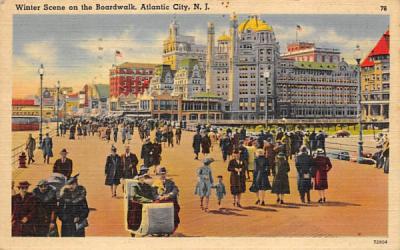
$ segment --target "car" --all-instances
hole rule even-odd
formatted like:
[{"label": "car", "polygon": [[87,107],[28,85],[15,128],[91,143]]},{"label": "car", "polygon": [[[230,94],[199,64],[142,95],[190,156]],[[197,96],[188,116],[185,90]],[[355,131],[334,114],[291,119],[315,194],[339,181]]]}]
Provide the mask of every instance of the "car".
[{"label": "car", "polygon": [[349,132],[345,130],[340,130],[336,132],[336,136],[337,138],[342,137],[342,138],[346,137],[350,137],[350,132]]}]

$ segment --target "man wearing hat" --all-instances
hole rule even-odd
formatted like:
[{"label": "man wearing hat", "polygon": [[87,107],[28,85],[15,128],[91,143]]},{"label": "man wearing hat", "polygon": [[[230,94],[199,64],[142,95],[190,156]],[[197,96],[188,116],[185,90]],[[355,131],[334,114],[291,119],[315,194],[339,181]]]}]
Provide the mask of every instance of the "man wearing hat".
[{"label": "man wearing hat", "polygon": [[53,158],[53,150],[52,152],[53,144],[52,139],[49,135],[49,133],[46,133],[46,135],[44,139],[42,140],[41,147],[43,154],[44,159],[44,163],[50,164],[49,163],[49,161],[52,156]]},{"label": "man wearing hat", "polygon": [[65,186],[61,190],[60,194],[59,213],[59,217],[62,222],[61,231],[61,237],[85,237],[85,229],[88,225],[87,219],[89,214],[89,210],[86,198],[86,189],[82,186],[78,184],[78,178],[79,174],[78,174],[68,179]]},{"label": "man wearing hat", "polygon": [[48,184],[47,180],[43,179],[38,182],[37,187],[32,191],[36,199],[36,235],[41,237],[52,236],[58,236],[58,233],[56,223],[56,217],[57,203],[56,190]]},{"label": "man wearing hat", "polygon": [[151,142],[149,137],[146,137],[145,140],[144,144],[142,145],[141,154],[141,159],[143,159],[144,163],[145,166],[149,168],[151,165],[152,167],[153,157],[153,145]]},{"label": "man wearing hat", "polygon": [[[123,169],[122,174],[122,178],[125,179],[133,179],[138,173],[137,169],[138,159],[136,155],[136,154],[130,152],[130,148],[129,145],[125,147],[125,152],[121,155],[122,169]],[[123,190],[124,192],[124,182],[122,185]]]},{"label": "man wearing hat", "polygon": [[53,173],[60,173],[64,175],[67,179],[70,178],[73,170],[73,164],[72,160],[66,157],[68,153],[66,149],[65,148],[60,152],[61,158],[56,160],[53,167]]},{"label": "man wearing hat", "polygon": [[157,175],[159,178],[159,180],[153,184],[156,188],[157,186],[158,194],[160,202],[173,202],[174,206],[174,219],[175,229],[173,230],[176,230],[180,222],[179,215],[180,207],[178,201],[179,190],[174,181],[166,177],[167,171],[165,167],[160,167],[158,170]]},{"label": "man wearing hat", "polygon": [[34,157],[34,152],[36,148],[36,142],[34,138],[33,139],[32,134],[29,134],[29,136],[26,143],[26,147],[25,148],[28,154],[28,165],[35,162]]},{"label": "man wearing hat", "polygon": [[19,193],[12,196],[12,236],[35,236],[35,218],[34,218],[36,210],[35,203],[36,205],[35,199],[32,193],[27,191],[31,183],[25,181],[21,181],[17,187],[19,189]]},{"label": "man wearing hat", "polygon": [[106,178],[105,181],[105,185],[106,185],[110,186],[112,195],[112,197],[116,197],[116,193],[117,187],[120,183],[120,179],[122,178],[122,164],[121,157],[117,154],[117,150],[114,144],[111,148],[111,154],[107,157],[105,167],[105,174]]},{"label": "man wearing hat", "polygon": [[180,145],[182,133],[181,127],[178,125],[176,128],[175,132],[176,144],[179,145]]}]

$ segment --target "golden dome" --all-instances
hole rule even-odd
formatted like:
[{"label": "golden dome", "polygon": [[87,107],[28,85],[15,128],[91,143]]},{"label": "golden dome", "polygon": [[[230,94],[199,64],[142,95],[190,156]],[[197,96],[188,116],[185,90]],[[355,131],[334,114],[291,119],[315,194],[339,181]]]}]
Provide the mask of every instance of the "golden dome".
[{"label": "golden dome", "polygon": [[251,17],[240,24],[238,28],[239,32],[243,32],[246,30],[251,30],[255,32],[262,31],[272,31],[272,27],[264,21],[260,19],[259,20],[257,16],[251,16]]},{"label": "golden dome", "polygon": [[230,41],[230,37],[224,33],[220,36],[219,36],[217,40],[220,41]]}]

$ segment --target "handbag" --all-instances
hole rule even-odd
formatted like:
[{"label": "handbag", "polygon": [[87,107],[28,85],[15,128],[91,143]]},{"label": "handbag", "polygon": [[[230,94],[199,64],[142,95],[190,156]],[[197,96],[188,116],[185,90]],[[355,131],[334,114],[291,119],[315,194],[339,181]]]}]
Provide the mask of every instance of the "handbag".
[{"label": "handbag", "polygon": [[77,223],[75,224],[76,228],[76,231],[78,231],[82,229],[84,229],[84,228],[89,226],[88,221],[89,220],[85,219],[83,220],[79,223]]}]

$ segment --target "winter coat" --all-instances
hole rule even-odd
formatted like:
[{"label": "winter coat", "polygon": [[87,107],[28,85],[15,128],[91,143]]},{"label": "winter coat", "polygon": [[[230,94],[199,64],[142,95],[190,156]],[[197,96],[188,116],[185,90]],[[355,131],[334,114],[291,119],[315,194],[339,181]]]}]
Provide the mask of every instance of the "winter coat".
[{"label": "winter coat", "polygon": [[[246,180],[245,173],[245,167],[243,163],[243,162],[232,159],[229,163],[228,167],[228,171],[230,171],[230,184],[231,194],[235,195],[239,194],[244,193],[246,189],[245,180]],[[240,170],[239,172],[235,171],[235,168],[239,168]]]},{"label": "winter coat", "polygon": [[323,190],[328,189],[328,177],[327,173],[331,170],[332,166],[332,165],[328,157],[322,156],[318,156],[314,158],[314,165],[315,169],[314,170],[315,182],[314,186],[315,190]]},{"label": "winter coat", "polygon": [[313,173],[314,166],[314,162],[312,158],[309,154],[305,153],[301,153],[295,158],[295,163],[298,175],[297,176],[297,184],[298,190],[300,193],[304,192],[308,192],[312,187],[311,180]]},{"label": "winter coat", "polygon": [[288,162],[284,156],[280,156],[278,155],[276,159],[275,166],[275,175],[273,180],[272,189],[272,193],[279,194],[289,194],[290,192],[289,182],[288,173],[290,171],[290,167]]},{"label": "winter coat", "polygon": [[197,173],[198,181],[195,190],[195,194],[200,196],[201,197],[209,197],[211,193],[211,188],[213,184],[213,178],[211,168],[207,165],[205,165],[199,168],[198,167]]},{"label": "winter coat", "polygon": [[121,157],[118,155],[112,156],[114,155],[109,155],[107,158],[105,166],[105,174],[106,176],[105,181],[105,185],[110,185],[108,186],[115,185],[119,185],[120,183],[120,178],[122,178],[122,166]]}]

